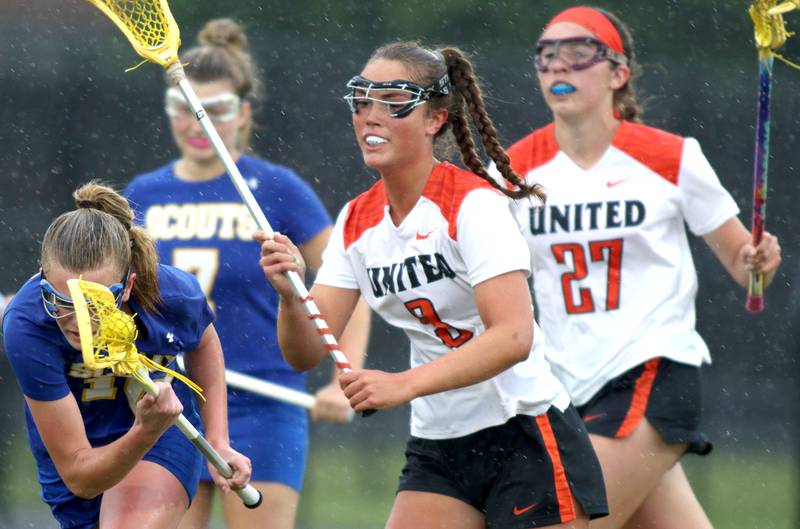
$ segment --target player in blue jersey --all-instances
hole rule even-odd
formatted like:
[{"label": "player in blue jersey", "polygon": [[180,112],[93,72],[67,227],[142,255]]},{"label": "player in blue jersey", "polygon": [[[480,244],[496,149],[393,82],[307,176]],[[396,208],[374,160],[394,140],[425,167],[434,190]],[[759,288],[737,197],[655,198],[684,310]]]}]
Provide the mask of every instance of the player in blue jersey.
[{"label": "player in blue jersey", "polygon": [[[162,261],[196,274],[217,316],[215,324],[224,348],[227,368],[296,389],[305,389],[305,375],[290,368],[281,357],[275,333],[279,297],[265,281],[257,263],[260,247],[250,237],[257,228],[198,123],[176,88],[166,91],[166,110],[180,158],[170,164],[134,179],[125,191],[146,229],[155,238]],[[246,38],[240,27],[229,19],[210,21],[198,36],[201,44],[182,55],[188,78],[263,211],[276,231],[290,235],[300,246],[311,267],[317,269],[331,230],[331,219],[310,186],[289,169],[246,155],[248,135],[252,125],[251,104],[259,89],[251,61],[245,50]],[[306,413],[302,408],[229,388],[228,409],[232,445],[248,455],[253,461],[253,486],[262,491],[265,506],[255,511],[246,510],[236,498],[224,499],[228,528],[292,529],[306,462],[308,428]],[[311,418],[345,422],[352,412],[337,383],[324,387],[316,396],[317,402]],[[366,344],[369,316],[365,304],[341,344],[353,364],[360,367]],[[207,527],[213,489],[205,473],[196,499],[180,528],[193,529]]]},{"label": "player in blue jersey", "polygon": [[[212,320],[212,313],[196,280],[190,274],[158,263],[153,241],[143,229],[132,224],[134,215],[125,199],[109,188],[91,182],[74,192],[78,209],[59,216],[49,227],[42,243],[41,270],[22,286],[5,313],[3,328],[5,350],[25,397],[29,443],[37,464],[42,496],[63,528],[80,529],[103,527],[148,529],[175,528],[186,511],[197,488],[202,463],[200,454],[173,424],[181,411],[199,428],[201,415],[206,437],[236,472],[229,481],[214,473],[214,481],[225,491],[247,485],[251,471],[248,459],[230,448],[226,419],[226,400],[222,351]],[[166,366],[175,365],[175,355],[184,354],[193,379],[204,389],[206,402],[198,408],[189,389],[179,383],[174,389],[166,378],[159,382],[160,396],[144,395],[135,379],[114,376],[108,369],[89,370],[83,363],[76,318],[66,284],[68,279],[78,277],[107,285],[124,311],[136,315],[138,350]]]}]

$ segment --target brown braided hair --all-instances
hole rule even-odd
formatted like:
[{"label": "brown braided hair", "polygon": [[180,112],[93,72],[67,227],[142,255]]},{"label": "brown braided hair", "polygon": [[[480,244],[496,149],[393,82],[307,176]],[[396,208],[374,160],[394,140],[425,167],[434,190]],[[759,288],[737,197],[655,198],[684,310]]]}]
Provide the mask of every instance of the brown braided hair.
[{"label": "brown braided hair", "polygon": [[109,187],[93,180],[79,188],[72,194],[78,209],[63,214],[56,218],[48,228],[43,239],[41,257],[42,270],[46,273],[54,261],[73,273],[98,269],[110,262],[114,264],[120,278],[129,270],[136,273],[137,278],[133,286],[133,295],[146,311],[158,313],[157,305],[162,302],[158,284],[158,255],[153,240],[142,227],[134,224],[134,214],[126,199]]},{"label": "brown braided hair", "polygon": [[[539,184],[527,185],[512,169],[508,156],[498,140],[497,132],[486,110],[479,84],[472,64],[463,52],[457,48],[449,47],[434,51],[423,47],[415,42],[396,42],[379,47],[372,55],[368,62],[379,59],[395,61],[403,64],[408,71],[412,81],[422,86],[429,86],[441,77],[447,70],[453,89],[451,95],[434,97],[429,101],[430,111],[448,109],[450,121],[435,134],[437,140],[449,130],[452,132],[464,163],[467,168],[509,197],[518,198],[534,196],[544,202],[545,196]],[[471,118],[485,151],[505,180],[513,185],[512,190],[502,185],[490,176],[477,151],[467,116]]]},{"label": "brown braided hair", "polygon": [[[613,104],[616,117],[630,122],[641,123],[642,106],[638,101],[634,82],[641,76],[641,67],[637,60],[632,34],[628,27],[614,14],[601,8],[591,7],[608,19],[618,32],[622,41],[624,54],[628,59],[628,66],[631,72],[631,77],[625,85],[615,91],[613,95]],[[613,68],[619,67],[616,63],[611,63]]]}]

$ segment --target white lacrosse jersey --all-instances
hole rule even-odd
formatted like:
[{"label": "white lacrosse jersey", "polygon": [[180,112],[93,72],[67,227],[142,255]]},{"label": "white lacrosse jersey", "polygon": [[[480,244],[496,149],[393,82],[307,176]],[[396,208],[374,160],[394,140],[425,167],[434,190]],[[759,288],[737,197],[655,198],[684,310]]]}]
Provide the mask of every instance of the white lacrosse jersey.
[{"label": "white lacrosse jersey", "polygon": [[[481,334],[484,330],[474,298],[473,286],[493,277],[516,270],[530,271],[528,250],[519,229],[510,212],[508,199],[477,176],[447,163],[440,163],[434,169],[418,202],[399,226],[393,224],[382,180],[347,204],[340,213],[315,283],[349,289],[358,289],[371,307],[389,324],[403,330],[410,339],[411,368],[433,361]],[[545,340],[540,330],[533,321],[534,341],[529,358],[490,379],[473,385],[415,399],[411,403],[411,434],[416,437],[438,439],[461,437],[485,428],[501,424],[517,414],[540,415],[552,405],[563,411],[569,404],[568,394],[552,373],[545,359]]]},{"label": "white lacrosse jersey", "polygon": [[583,405],[608,381],[650,358],[663,357],[695,366],[710,362],[709,349],[696,331],[694,301],[697,290],[697,279],[684,224],[697,236],[707,235],[740,212],[730,194],[723,188],[695,139],[684,138],[650,127],[623,121],[605,155],[589,171],[579,167],[557,146],[553,123],[532,133],[508,149],[514,170],[529,183],[541,183],[547,194],[546,205],[517,200],[512,208],[530,247],[539,322],[549,335],[548,359],[576,405]]}]

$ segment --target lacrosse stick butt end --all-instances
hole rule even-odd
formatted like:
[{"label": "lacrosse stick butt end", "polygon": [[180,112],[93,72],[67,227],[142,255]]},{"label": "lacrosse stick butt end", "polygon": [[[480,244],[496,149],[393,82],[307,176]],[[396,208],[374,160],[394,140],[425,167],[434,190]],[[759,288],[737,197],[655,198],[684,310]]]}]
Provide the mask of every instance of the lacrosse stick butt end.
[{"label": "lacrosse stick butt end", "polygon": [[763,312],[764,308],[764,300],[763,296],[748,296],[746,303],[746,309],[750,314],[755,314]]},{"label": "lacrosse stick butt end", "polygon": [[263,500],[263,496],[261,492],[253,487],[249,485],[241,491],[247,493],[247,497],[243,497],[243,503],[247,509],[256,509],[261,505]]}]

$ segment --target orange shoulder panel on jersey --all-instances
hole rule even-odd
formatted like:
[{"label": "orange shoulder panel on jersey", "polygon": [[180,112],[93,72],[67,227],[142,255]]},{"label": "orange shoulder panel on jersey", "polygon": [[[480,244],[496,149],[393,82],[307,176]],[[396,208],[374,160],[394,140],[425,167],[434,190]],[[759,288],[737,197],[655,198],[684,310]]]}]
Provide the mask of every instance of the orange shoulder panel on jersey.
[{"label": "orange shoulder panel on jersey", "polygon": [[681,162],[684,138],[659,129],[639,124],[623,121],[612,143],[613,146],[621,150],[653,171],[671,183],[677,185]]},{"label": "orange shoulder panel on jersey", "polygon": [[387,202],[383,181],[379,180],[374,186],[351,201],[344,227],[344,246],[346,250],[353,242],[357,241],[366,230],[377,225],[383,219],[385,206]]},{"label": "orange shoulder panel on jersey", "polygon": [[437,205],[448,224],[448,234],[453,241],[457,240],[457,217],[464,199],[468,193],[476,189],[485,188],[499,192],[488,182],[470,171],[463,170],[447,162],[442,162],[435,167],[427,184],[422,194]]},{"label": "orange shoulder panel on jersey", "polygon": [[559,151],[554,132],[554,124],[552,123],[535,131],[513,144],[507,151],[511,161],[511,165],[514,170],[521,178],[525,178],[530,171],[548,162],[554,158]]}]

